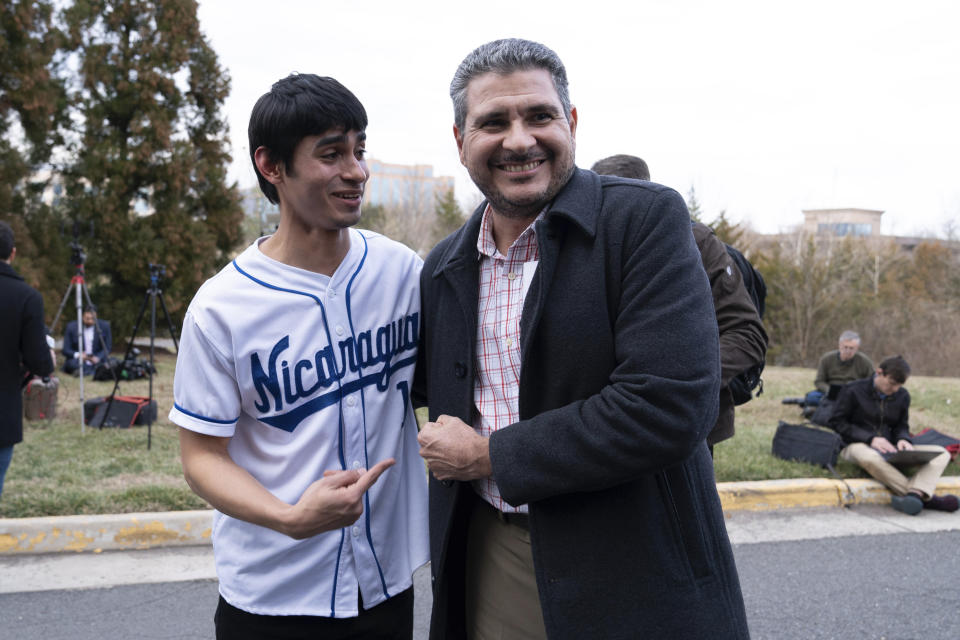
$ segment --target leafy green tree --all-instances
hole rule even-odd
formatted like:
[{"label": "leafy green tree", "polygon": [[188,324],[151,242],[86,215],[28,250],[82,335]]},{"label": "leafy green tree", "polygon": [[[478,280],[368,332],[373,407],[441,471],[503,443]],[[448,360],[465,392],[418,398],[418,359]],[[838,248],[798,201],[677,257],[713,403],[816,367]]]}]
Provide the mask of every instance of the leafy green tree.
[{"label": "leafy green tree", "polygon": [[745,229],[738,224],[731,222],[726,216],[726,211],[722,210],[710,225],[719,239],[728,244],[737,248],[742,252],[746,253],[749,248],[745,244]]},{"label": "leafy green tree", "polygon": [[691,218],[699,222],[702,222],[703,213],[699,202],[697,198],[694,185],[691,185],[687,195],[686,202]]},{"label": "leafy green tree", "polygon": [[364,203],[362,207],[361,219],[358,225],[361,228],[371,230],[385,235],[388,224],[388,213],[383,205]]},{"label": "leafy green tree", "polygon": [[431,247],[460,227],[465,221],[464,214],[455,197],[454,191],[452,188],[437,194],[435,208],[435,220],[431,230]]},{"label": "leafy green tree", "polygon": [[242,212],[237,187],[227,183],[226,168],[229,161],[227,125],[220,111],[231,84],[199,27],[196,0],[75,0],[63,13],[67,49],[76,60],[78,74],[69,94],[73,118],[79,125],[70,146],[72,160],[65,170],[70,218],[95,224],[96,234],[89,242],[88,281],[102,317],[113,319],[118,331],[129,332],[149,282],[148,263],[165,264],[167,277],[163,284],[167,304],[177,323],[199,285],[227,261],[241,239]]},{"label": "leafy green tree", "polygon": [[[33,286],[52,292],[57,275],[44,267],[59,253],[49,246],[50,237],[56,237],[58,225],[49,207],[42,202],[41,195],[47,182],[38,178],[38,170],[47,167],[53,150],[59,139],[60,127],[65,117],[65,93],[55,58],[61,38],[54,24],[52,4],[45,0],[9,0],[0,5],[0,218],[5,219],[14,229],[18,247],[17,269]],[[45,300],[48,308],[53,304],[54,295],[48,295]]]}]

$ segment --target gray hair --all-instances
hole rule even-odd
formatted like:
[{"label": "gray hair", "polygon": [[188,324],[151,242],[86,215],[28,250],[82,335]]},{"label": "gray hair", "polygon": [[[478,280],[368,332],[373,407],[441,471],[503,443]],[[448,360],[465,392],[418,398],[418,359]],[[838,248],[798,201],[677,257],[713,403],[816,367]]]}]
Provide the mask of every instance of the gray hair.
[{"label": "gray hair", "polygon": [[569,122],[572,107],[570,102],[566,72],[563,64],[555,52],[543,45],[532,41],[514,38],[496,40],[480,46],[466,56],[459,66],[450,85],[450,95],[453,100],[455,123],[458,129],[463,130],[467,111],[467,88],[471,80],[480,75],[491,72],[504,75],[518,71],[543,69],[549,72],[566,117]]},{"label": "gray hair", "polygon": [[855,341],[859,343],[861,340],[859,335],[856,331],[848,330],[842,333],[839,338],[839,342],[850,341]]}]

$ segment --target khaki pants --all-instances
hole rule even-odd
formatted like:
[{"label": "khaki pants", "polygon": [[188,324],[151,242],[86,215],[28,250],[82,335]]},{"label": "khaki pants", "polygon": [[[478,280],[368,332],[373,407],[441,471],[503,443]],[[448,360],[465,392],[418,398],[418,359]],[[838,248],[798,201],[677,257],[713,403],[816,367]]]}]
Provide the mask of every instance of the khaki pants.
[{"label": "khaki pants", "polygon": [[853,443],[841,450],[841,457],[845,460],[855,463],[888,488],[895,494],[902,496],[913,490],[922,493],[925,499],[934,495],[936,484],[950,460],[949,454],[943,447],[935,445],[915,445],[914,449],[924,451],[938,451],[942,454],[915,469],[915,473],[908,478],[898,469],[883,459],[882,454],[865,443]]},{"label": "khaki pants", "polygon": [[466,611],[467,637],[471,640],[545,640],[546,636],[534,571],[529,532],[518,526],[501,521],[497,516],[495,509],[477,496],[470,522],[467,545],[466,582]]}]

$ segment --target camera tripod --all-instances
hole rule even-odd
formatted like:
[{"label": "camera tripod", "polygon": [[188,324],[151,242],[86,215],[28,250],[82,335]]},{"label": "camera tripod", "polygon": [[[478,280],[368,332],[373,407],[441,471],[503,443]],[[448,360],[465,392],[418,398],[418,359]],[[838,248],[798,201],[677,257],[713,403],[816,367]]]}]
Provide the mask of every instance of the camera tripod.
[{"label": "camera tripod", "polygon": [[[72,292],[75,292],[75,299],[78,345],[79,387],[81,422],[81,432],[85,433],[86,420],[84,410],[84,379],[85,367],[84,356],[86,352],[82,320],[84,299],[89,309],[94,308],[85,280],[85,270],[84,265],[86,257],[81,246],[76,240],[76,230],[75,239],[70,245],[72,250],[71,263],[75,268],[75,273],[68,286],[51,326],[51,330],[55,330],[61,314]],[[98,331],[94,331],[95,338],[99,338],[101,349],[107,353],[107,348],[102,334]],[[116,377],[111,368],[111,373]]]},{"label": "camera tripod", "polygon": [[[134,341],[144,317],[148,301],[150,302],[150,336],[149,365],[147,372],[149,380],[148,385],[147,421],[148,433],[147,449],[151,449],[152,425],[155,419],[153,404],[153,379],[155,371],[154,363],[156,331],[156,305],[159,300],[175,350],[179,349],[172,322],[170,318],[160,285],[160,278],[165,275],[165,265],[148,263],[150,282],[142,303],[124,356],[123,363],[129,362],[134,350]],[[115,375],[115,383],[112,391],[107,400],[106,408],[99,426],[102,429],[108,416],[120,383],[120,378]]]}]

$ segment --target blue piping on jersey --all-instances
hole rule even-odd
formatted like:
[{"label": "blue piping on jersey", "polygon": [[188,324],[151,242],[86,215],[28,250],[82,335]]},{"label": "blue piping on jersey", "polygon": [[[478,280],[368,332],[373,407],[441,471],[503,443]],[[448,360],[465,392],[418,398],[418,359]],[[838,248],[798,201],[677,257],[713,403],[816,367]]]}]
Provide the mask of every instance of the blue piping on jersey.
[{"label": "blue piping on jersey", "polygon": [[239,419],[239,417],[232,420],[223,420],[211,418],[206,416],[189,411],[175,403],[174,406],[178,411],[188,416],[208,422],[219,424],[224,424],[226,425],[236,423]]},{"label": "blue piping on jersey", "polygon": [[[283,292],[306,296],[314,300],[321,310],[322,318],[328,344],[333,344],[323,303],[317,296],[306,292],[280,287],[270,284],[255,277],[243,270],[234,258],[232,263],[239,273],[245,276],[261,286]],[[345,529],[341,527],[341,537],[335,567],[331,592],[331,616],[335,615],[336,609],[335,604],[340,563],[345,536]],[[343,444],[343,416],[341,407],[338,418],[338,455],[341,465],[341,470],[346,470],[346,465]],[[332,400],[330,404],[342,397],[342,386],[338,377],[338,385],[337,398]]]},{"label": "blue piping on jersey", "polygon": [[[384,574],[372,540],[369,492],[364,492],[364,518],[366,537],[378,571],[385,597],[389,598],[390,594],[387,587]],[[364,252],[359,264],[347,284],[345,296],[347,310],[348,322],[352,338],[356,343],[356,335],[352,318],[352,307],[350,299],[352,284],[362,268],[368,252],[367,238],[360,234],[364,244]],[[361,403],[364,456],[365,465],[369,468],[369,456],[367,446],[366,415],[365,398],[364,390],[361,385],[360,390]],[[389,359],[385,364],[389,376],[395,369],[389,366]],[[362,376],[362,364],[358,363],[358,371],[361,375],[361,380],[370,376]],[[379,375],[373,374],[376,379]],[[415,362],[415,357],[411,359]]]},{"label": "blue piping on jersey", "polygon": [[[316,296],[310,293],[292,289],[280,287],[266,282],[255,277],[241,268],[235,258],[232,263],[239,273],[250,279],[254,282],[262,286],[279,291],[305,296],[314,300],[321,308],[323,311],[323,305],[320,299]],[[324,312],[324,321],[326,325],[325,310]]]},{"label": "blue piping on jersey", "polygon": [[336,610],[336,594],[337,596],[336,588],[339,571],[340,563],[344,541],[345,529],[341,528],[341,534],[340,545],[339,543],[335,566],[333,588],[331,594],[331,602],[330,607],[331,613],[331,617],[333,616]]}]

